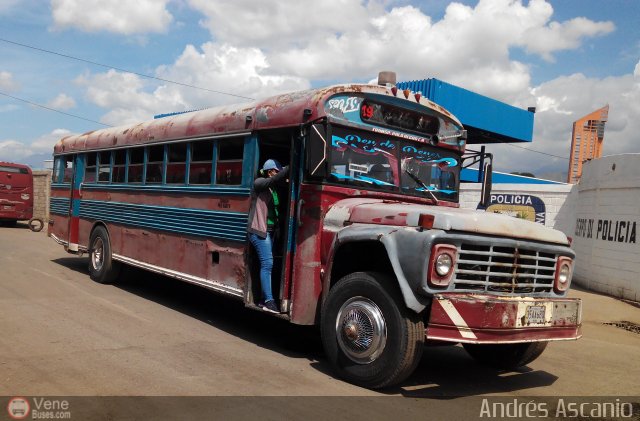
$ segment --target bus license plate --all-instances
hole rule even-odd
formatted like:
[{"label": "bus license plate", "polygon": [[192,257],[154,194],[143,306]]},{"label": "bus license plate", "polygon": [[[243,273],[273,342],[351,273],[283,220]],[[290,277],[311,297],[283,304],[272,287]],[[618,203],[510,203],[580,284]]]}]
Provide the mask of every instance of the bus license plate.
[{"label": "bus license plate", "polygon": [[4,205],[3,208],[4,210],[8,210],[12,209],[12,206],[10,205]]},{"label": "bus license plate", "polygon": [[546,307],[543,305],[532,305],[527,307],[526,314],[526,318],[527,324],[545,324],[545,319]]}]

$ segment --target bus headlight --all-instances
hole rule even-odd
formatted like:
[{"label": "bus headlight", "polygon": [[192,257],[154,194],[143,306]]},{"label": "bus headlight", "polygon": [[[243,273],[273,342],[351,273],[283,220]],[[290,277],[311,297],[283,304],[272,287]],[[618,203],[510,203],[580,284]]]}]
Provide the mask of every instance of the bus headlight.
[{"label": "bus headlight", "polygon": [[448,244],[438,244],[432,247],[428,271],[429,271],[427,281],[429,286],[438,288],[447,287],[451,281],[455,272],[454,269],[456,263],[457,249],[455,246]]},{"label": "bus headlight", "polygon": [[30,199],[30,195],[28,194],[23,194],[25,193],[21,194],[21,199],[24,200],[28,200]]},{"label": "bus headlight", "polygon": [[448,275],[452,268],[453,261],[451,257],[448,253],[443,253],[438,255],[436,259],[436,263],[435,267],[436,273],[440,276],[444,276]]},{"label": "bus headlight", "polygon": [[571,258],[564,256],[560,256],[558,260],[556,267],[556,273],[554,285],[554,288],[557,293],[561,293],[567,291],[569,287],[572,275],[572,269],[573,263]]}]

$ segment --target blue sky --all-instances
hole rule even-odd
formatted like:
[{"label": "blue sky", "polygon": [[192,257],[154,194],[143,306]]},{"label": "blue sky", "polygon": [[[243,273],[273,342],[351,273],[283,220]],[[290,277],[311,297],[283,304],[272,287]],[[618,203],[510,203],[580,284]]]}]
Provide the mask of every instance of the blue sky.
[{"label": "blue sky", "polygon": [[[640,152],[636,146],[640,124],[640,33],[637,23],[640,12],[640,0],[569,0],[391,1],[329,0],[311,3],[289,0],[266,4],[252,0],[112,0],[107,2],[96,0],[0,0],[0,94],[0,160],[24,162],[38,169],[50,155],[54,142],[67,133],[79,133],[109,125],[126,124],[151,118],[155,114],[241,101],[236,97],[174,85],[36,50],[48,50],[117,68],[249,97],[258,97],[337,82],[365,82],[375,78],[379,70],[395,69],[400,80],[435,77],[520,107],[537,106],[533,144],[524,146],[553,156],[505,146],[493,147],[496,170],[530,172],[544,176],[566,171],[572,121],[599,107],[610,103],[610,118],[605,136],[605,154]],[[36,107],[8,95],[91,120],[84,120]]]}]

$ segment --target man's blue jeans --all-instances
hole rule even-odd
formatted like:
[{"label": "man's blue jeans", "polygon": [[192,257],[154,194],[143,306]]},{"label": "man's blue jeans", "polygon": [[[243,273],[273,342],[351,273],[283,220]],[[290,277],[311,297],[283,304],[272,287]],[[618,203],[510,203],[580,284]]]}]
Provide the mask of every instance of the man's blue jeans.
[{"label": "man's blue jeans", "polygon": [[249,240],[255,249],[260,262],[260,278],[261,286],[264,302],[273,300],[272,291],[271,277],[273,265],[273,254],[272,250],[273,244],[273,238],[271,234],[267,232],[267,237],[264,239],[253,233],[249,233]]}]

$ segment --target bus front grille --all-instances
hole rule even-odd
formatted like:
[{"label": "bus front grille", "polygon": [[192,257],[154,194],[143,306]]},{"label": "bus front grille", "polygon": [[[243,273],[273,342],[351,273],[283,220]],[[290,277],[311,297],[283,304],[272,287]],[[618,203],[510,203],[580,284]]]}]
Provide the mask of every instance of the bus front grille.
[{"label": "bus front grille", "polygon": [[555,274],[557,255],[552,253],[531,249],[506,246],[483,245],[463,243],[459,246],[455,274],[453,289],[457,291],[484,292],[494,292],[512,294],[547,293],[552,291]]}]

